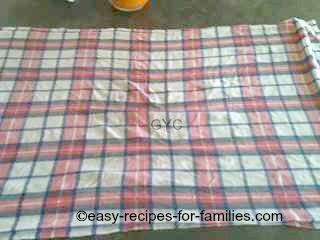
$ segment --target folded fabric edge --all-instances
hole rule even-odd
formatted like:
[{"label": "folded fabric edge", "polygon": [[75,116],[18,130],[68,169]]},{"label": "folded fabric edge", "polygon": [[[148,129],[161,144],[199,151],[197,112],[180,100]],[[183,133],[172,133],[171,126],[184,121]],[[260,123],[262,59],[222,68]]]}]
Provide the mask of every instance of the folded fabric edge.
[{"label": "folded fabric edge", "polygon": [[299,41],[302,46],[304,50],[304,52],[307,58],[309,58],[309,62],[311,66],[311,70],[310,72],[312,76],[315,81],[318,92],[319,94],[320,90],[320,51],[317,55],[316,50],[314,47],[315,41],[319,46],[319,50],[320,50],[320,31],[318,26],[315,20],[307,21],[298,18],[294,18],[293,20],[296,26],[298,31],[302,37],[300,41]]}]

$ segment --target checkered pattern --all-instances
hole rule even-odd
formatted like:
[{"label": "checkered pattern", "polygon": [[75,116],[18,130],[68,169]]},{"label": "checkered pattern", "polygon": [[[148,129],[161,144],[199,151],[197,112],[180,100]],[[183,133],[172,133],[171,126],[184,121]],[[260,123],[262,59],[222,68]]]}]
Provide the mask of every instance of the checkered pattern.
[{"label": "checkered pattern", "polygon": [[[245,25],[176,30],[82,29],[4,28],[0,31],[0,239],[67,237],[104,234],[120,231],[202,226],[223,226],[233,224],[249,224],[244,222],[195,222],[191,223],[157,222],[150,225],[145,222],[119,222],[113,225],[102,222],[79,222],[76,218],[77,211],[122,213],[129,212],[175,212],[179,209],[197,213],[201,210],[216,211],[231,209],[254,214],[259,212],[282,213],[284,217],[283,223],[251,222],[256,225],[281,224],[304,227],[320,228],[320,84],[320,32],[315,22],[291,19],[276,25]],[[181,129],[167,128],[151,129],[153,119],[180,120]]]}]

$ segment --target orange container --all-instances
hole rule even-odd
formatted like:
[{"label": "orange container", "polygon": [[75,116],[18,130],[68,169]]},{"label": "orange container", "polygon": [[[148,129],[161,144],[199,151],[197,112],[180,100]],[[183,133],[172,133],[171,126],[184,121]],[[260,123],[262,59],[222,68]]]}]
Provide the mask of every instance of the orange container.
[{"label": "orange container", "polygon": [[149,1],[147,0],[109,0],[112,5],[117,9],[123,11],[135,11],[140,9]]}]

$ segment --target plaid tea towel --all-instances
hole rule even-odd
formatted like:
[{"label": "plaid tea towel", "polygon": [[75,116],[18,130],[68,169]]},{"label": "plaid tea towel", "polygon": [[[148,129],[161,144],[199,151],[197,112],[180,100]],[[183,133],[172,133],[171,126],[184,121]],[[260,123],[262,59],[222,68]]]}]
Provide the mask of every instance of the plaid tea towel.
[{"label": "plaid tea towel", "polygon": [[[115,232],[143,229],[164,229],[209,226],[244,225],[289,225],[299,227],[320,228],[320,60],[320,33],[315,21],[306,21],[294,18],[275,25],[244,25],[188,29],[155,30],[129,29],[85,29],[1,28],[0,36],[0,239],[39,239],[107,234]],[[248,214],[249,218],[225,218],[213,219],[209,216],[230,211],[225,215]],[[144,217],[153,214],[159,216],[153,222]],[[281,221],[270,220],[274,214],[281,214]],[[114,219],[109,216],[123,216]],[[128,215],[137,217],[123,218]]]}]

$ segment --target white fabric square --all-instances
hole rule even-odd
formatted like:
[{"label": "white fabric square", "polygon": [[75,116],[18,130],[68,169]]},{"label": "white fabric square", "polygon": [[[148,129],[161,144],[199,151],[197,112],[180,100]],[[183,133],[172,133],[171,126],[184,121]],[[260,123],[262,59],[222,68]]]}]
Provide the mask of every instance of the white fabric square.
[{"label": "white fabric square", "polygon": [[[130,80],[120,79],[122,80],[111,80],[112,85],[112,90],[121,91],[127,91],[130,84]],[[101,80],[96,80],[95,83],[96,87],[107,90],[110,86],[109,87],[110,83],[109,81]]]},{"label": "white fabric square", "polygon": [[106,171],[102,173],[101,183],[101,187],[116,187],[121,186],[122,179],[123,175],[123,173],[119,172]]},{"label": "white fabric square", "polygon": [[167,83],[167,87],[170,95],[171,91],[182,91],[184,88],[184,82],[182,81],[168,81]]},{"label": "white fabric square", "polygon": [[74,58],[61,58],[60,57],[59,62],[58,64],[60,68],[73,68],[74,66]]},{"label": "white fabric square", "polygon": [[64,116],[54,115],[49,115],[47,118],[46,127],[49,128],[62,128],[63,126]]},{"label": "white fabric square", "polygon": [[[51,90],[53,87],[53,83],[55,82],[51,81],[46,81],[40,80],[42,81],[38,81],[36,84],[36,90],[39,91],[37,90],[46,91]],[[45,92],[49,95],[51,93],[47,92]]]},{"label": "white fabric square", "polygon": [[233,127],[232,125],[233,132],[235,137],[248,137],[252,136],[250,127],[247,125],[234,125]]},{"label": "white fabric square", "polygon": [[320,168],[320,166],[319,155],[315,154],[309,154],[307,155],[306,156],[306,157],[308,160],[310,164],[310,167],[313,168]]},{"label": "white fabric square", "polygon": [[245,172],[246,178],[246,180],[249,186],[268,186],[268,181],[266,176],[266,172],[262,171],[247,171]]},{"label": "white fabric square", "polygon": [[277,86],[264,86],[263,89],[264,95],[267,96],[279,96],[280,94],[278,90]]},{"label": "white fabric square", "polygon": [[16,59],[10,58],[6,60],[5,63],[5,68],[18,68],[20,64],[21,59],[20,61],[20,59]]},{"label": "white fabric square", "polygon": [[118,59],[116,58],[126,60],[130,58],[130,52],[127,50],[113,50],[113,55],[114,59]]},{"label": "white fabric square", "polygon": [[181,60],[168,60],[167,68],[170,69],[179,69],[179,70],[183,68],[183,61]]},{"label": "white fabric square", "polygon": [[69,91],[55,91],[52,93],[51,100],[54,101],[65,101],[67,100],[69,95]]},{"label": "white fabric square", "polygon": [[171,50],[167,52],[167,55],[168,59],[182,59],[184,55],[185,54],[189,55],[187,53],[181,50]]},{"label": "white fabric square", "polygon": [[34,178],[31,178],[29,181],[26,192],[30,193],[34,193],[38,192],[43,193],[41,192],[46,192],[49,181],[49,177],[38,177]]},{"label": "white fabric square", "polygon": [[219,162],[219,168],[221,168],[223,170],[240,170],[240,166],[239,157],[235,155],[230,155],[232,156],[222,156],[218,158]]},{"label": "white fabric square", "polygon": [[[14,31],[6,30],[2,29],[0,32],[0,39],[8,39],[12,38],[13,32]],[[18,33],[23,31],[17,31],[16,30],[16,34]],[[14,35],[16,36],[18,35],[16,35]],[[25,34],[24,36],[26,36]]]},{"label": "white fabric square", "polygon": [[75,40],[79,39],[79,32],[66,32],[65,35],[65,39],[68,40]]},{"label": "white fabric square", "polygon": [[[23,216],[19,216],[18,221],[16,228],[16,229],[23,230],[37,229],[37,227],[38,227],[41,215],[27,215]],[[23,239],[23,236],[22,237]]]},{"label": "white fabric square", "polygon": [[313,136],[314,134],[312,129],[310,125],[308,124],[294,124],[294,128],[297,135],[298,136]]},{"label": "white fabric square", "polygon": [[169,92],[168,98],[168,102],[171,103],[180,103],[184,101],[184,96],[183,92]]},{"label": "white fabric square", "polygon": [[[112,31],[115,31],[115,38],[121,40],[126,40],[130,39],[130,36],[132,32],[130,30],[124,29],[116,29]],[[103,39],[112,39],[113,37],[113,33],[111,30],[109,31],[102,32],[101,37]]]},{"label": "white fabric square", "polygon": [[[169,116],[168,123],[170,119],[171,120],[170,123],[171,126],[176,126],[174,127],[179,128],[187,125],[188,121],[187,117],[187,113],[185,112],[177,111],[173,111],[168,113]],[[197,120],[199,115],[197,113],[196,117],[197,119],[196,119],[192,121],[197,121]]]},{"label": "white fabric square", "polygon": [[64,37],[63,34],[64,36],[63,32],[51,31],[47,34],[47,39],[52,40],[60,40]]},{"label": "white fabric square", "polygon": [[[220,54],[220,49],[218,48],[209,48],[207,49],[202,51],[203,57],[204,57],[204,61],[208,59],[206,58],[218,57]],[[209,58],[208,60],[210,61]]]},{"label": "white fabric square", "polygon": [[215,27],[209,27],[201,29],[201,38],[216,38],[216,32]]},{"label": "white fabric square", "polygon": [[230,138],[231,136],[231,131],[229,126],[213,126],[211,131],[213,135],[214,138]]},{"label": "white fabric square", "polygon": [[255,48],[255,52],[257,55],[262,54],[268,54],[270,53],[270,49],[269,49],[268,45],[256,45]]},{"label": "white fabric square", "polygon": [[55,68],[57,67],[58,59],[42,59],[41,66],[41,68],[45,68],[43,69],[47,68],[52,69],[50,68]]},{"label": "white fabric square", "polygon": [[[241,83],[239,80],[239,77],[235,76],[231,77],[226,77],[222,78],[223,87],[227,88],[234,87],[240,87]],[[221,87],[220,81],[214,81],[213,83],[215,87]]]},{"label": "white fabric square", "polygon": [[252,170],[256,169],[255,170],[263,169],[264,167],[260,156],[256,155],[249,155],[245,156],[241,156],[241,158],[243,165],[244,169]]},{"label": "white fabric square", "polygon": [[237,63],[237,56],[231,55],[229,56],[223,56],[217,59],[218,60],[220,61],[219,65],[217,66],[222,65],[236,65]]},{"label": "white fabric square", "polygon": [[2,193],[3,195],[10,194],[20,194],[24,191],[24,187],[26,183],[26,179],[10,179],[6,181],[5,182]]},{"label": "white fabric square", "polygon": [[33,171],[33,176],[47,176],[51,174],[53,169],[54,163],[53,161],[37,161],[35,164]]},{"label": "white fabric square", "polygon": [[125,137],[125,132],[126,128],[123,126],[111,127],[107,126],[109,127],[105,127],[106,135],[107,139],[124,139]]},{"label": "white fabric square", "polygon": [[151,103],[160,104],[164,104],[165,102],[165,97],[166,97],[165,93],[150,93],[149,96],[149,100]]},{"label": "white fabric square", "polygon": [[220,62],[220,59],[217,57],[206,57],[208,58],[204,58],[203,61],[203,66],[206,67],[215,67],[219,66]]},{"label": "white fabric square", "polygon": [[10,177],[25,177],[29,175],[31,170],[32,164],[32,162],[15,162],[10,172]]},{"label": "white fabric square", "polygon": [[39,129],[43,127],[44,119],[43,117],[30,117],[26,120],[24,128],[29,129],[33,129],[37,128]]},{"label": "white fabric square", "polygon": [[272,44],[271,46],[270,44],[271,52],[274,53],[284,53],[286,50],[284,46],[285,45],[280,44],[282,45],[278,44]]},{"label": "white fabric square", "polygon": [[43,141],[52,142],[56,142],[60,140],[61,139],[62,129],[63,128],[57,128],[53,129],[46,129],[44,130]]},{"label": "white fabric square", "polygon": [[15,82],[13,81],[7,81],[1,80],[1,90],[6,91],[11,91],[13,89],[14,85]]},{"label": "white fabric square", "polygon": [[276,63],[283,63],[288,62],[288,55],[287,57],[286,53],[276,53],[278,54],[274,54],[270,55],[272,56],[272,61]]},{"label": "white fabric square", "polygon": [[49,90],[45,91],[34,91],[33,97],[32,100],[34,102],[47,102],[49,100],[50,94]]},{"label": "white fabric square", "polygon": [[232,124],[248,124],[248,118],[246,113],[238,112],[230,112],[229,115],[230,115],[230,119]]},{"label": "white fabric square", "polygon": [[7,103],[9,100],[11,93],[12,92],[2,92],[0,95],[0,102],[3,103]]},{"label": "white fabric square", "polygon": [[40,130],[24,130],[22,135],[21,142],[24,143],[37,143],[39,142],[41,138],[41,134],[42,130],[38,129]]},{"label": "white fabric square", "polygon": [[251,34],[252,35],[256,36],[256,35],[260,36],[258,35],[262,35],[264,34],[264,30],[262,25],[253,25],[249,26]]},{"label": "white fabric square", "polygon": [[[151,127],[150,130],[151,139],[159,139],[157,140],[164,139],[168,139],[168,133],[167,129],[163,126],[163,123],[158,124],[160,123],[158,121],[154,121],[153,123],[154,127]],[[162,124],[160,129],[157,129],[161,126],[159,125]]]},{"label": "white fabric square", "polygon": [[210,124],[217,125],[222,125],[220,124],[227,125],[228,125],[229,121],[229,117],[227,112],[217,112],[213,111],[208,113]]},{"label": "white fabric square", "polygon": [[267,24],[269,25],[263,25],[266,36],[267,35],[279,34],[279,30],[277,25],[271,25]]},{"label": "white fabric square", "polygon": [[[234,47],[224,47],[220,48],[220,54],[223,56],[231,56],[236,55],[236,48]],[[206,51],[205,49],[204,51]]]},{"label": "white fabric square", "polygon": [[89,117],[88,122],[88,126],[92,127],[96,126],[100,126],[105,124],[106,118],[104,113],[96,113],[94,114],[90,114]]},{"label": "white fabric square", "polygon": [[[123,102],[127,101],[127,92],[121,91],[123,92],[118,91],[120,92],[113,91],[111,92],[110,93],[110,101],[115,102]],[[107,92],[106,92],[102,94],[102,98],[101,95],[95,95],[96,98],[97,96],[96,100],[105,101],[107,100],[108,94]],[[94,92],[95,94],[95,91]]]},{"label": "white fabric square", "polygon": [[[107,80],[95,79],[93,83],[94,87],[93,93],[94,91],[103,93],[106,92],[106,93],[110,90],[121,90],[123,86],[122,86],[125,82],[126,81],[118,80]],[[110,87],[111,86],[111,89],[109,89]],[[111,81],[111,84],[110,83]]]},{"label": "white fabric square", "polygon": [[291,155],[287,155],[286,158],[289,164],[290,168],[294,169],[297,168],[308,168],[308,165],[306,161],[306,157],[303,155],[297,154],[293,154]]},{"label": "white fabric square", "polygon": [[297,185],[301,186],[308,185],[314,185],[315,183],[310,173],[310,171],[306,170],[294,170],[293,173],[294,178]]},{"label": "white fabric square", "polygon": [[289,117],[290,115],[291,122],[296,123],[307,123],[308,121],[308,119],[304,111],[288,111]]},{"label": "white fabric square", "polygon": [[165,39],[165,37],[166,35],[164,30],[153,30],[152,32],[151,30],[150,39],[152,41],[164,41]]},{"label": "white fabric square", "polygon": [[100,172],[82,172],[80,175],[79,181],[78,184],[78,188],[82,189],[85,188],[96,188],[98,183],[98,178],[100,174]]},{"label": "white fabric square", "polygon": [[178,130],[172,127],[170,129],[170,136],[171,134],[170,138],[173,140],[188,140],[189,138],[188,129],[186,127],[182,127],[182,128]]},{"label": "white fabric square", "polygon": [[221,173],[223,181],[223,185],[227,187],[234,187],[245,186],[244,181],[244,177],[242,172],[238,171],[232,171],[228,172],[223,172]]},{"label": "white fabric square", "polygon": [[86,158],[82,160],[81,169],[81,171],[85,172],[88,171],[100,171],[101,169],[101,163],[102,159],[100,158]]},{"label": "white fabric square", "polygon": [[314,172],[313,170],[315,178],[317,185],[320,185],[320,170],[315,170]]},{"label": "white fabric square", "polygon": [[295,96],[297,95],[297,91],[295,86],[291,85],[287,85],[289,86],[282,86],[280,87],[280,91],[282,96]]},{"label": "white fabric square", "polygon": [[100,140],[104,139],[104,131],[105,131],[104,127],[88,127],[87,132],[87,136],[86,134],[87,139],[96,140]]},{"label": "white fabric square", "polygon": [[275,127],[276,131],[278,136],[294,136],[294,133],[291,125],[289,124],[276,124]]},{"label": "white fabric square", "polygon": [[226,97],[233,98],[237,98],[241,97],[241,89],[238,87],[229,87],[231,88],[226,88],[224,89]]},{"label": "white fabric square", "polygon": [[153,83],[150,83],[148,87],[149,87],[149,91],[153,93],[165,92],[166,88],[165,90],[165,82],[157,82]]},{"label": "white fabric square", "polygon": [[180,170],[191,170],[193,169],[194,161],[193,157],[189,155],[173,155],[174,163],[174,168]]},{"label": "white fabric square", "polygon": [[[19,39],[26,39],[29,33],[29,31],[25,31],[21,30],[23,31],[16,31],[14,35],[14,38]],[[8,38],[8,35],[7,36]]]},{"label": "white fabric square", "polygon": [[[166,29],[167,35],[167,40],[172,41],[178,41],[182,40],[182,31],[178,29],[168,29],[167,31]],[[160,29],[159,31],[161,31]]]},{"label": "white fabric square", "polygon": [[104,159],[105,163],[104,164],[104,171],[120,172],[124,170],[124,164],[125,160],[123,158],[119,157],[108,157]]},{"label": "white fabric square", "polygon": [[171,184],[171,172],[169,171],[153,171],[152,174],[152,185],[155,186],[170,186]]},{"label": "white fabric square", "polygon": [[96,53],[98,58],[105,59],[111,59],[112,55],[112,50],[104,49],[97,49],[97,53]]},{"label": "white fabric square", "polygon": [[288,123],[289,121],[287,114],[285,111],[272,111],[271,114],[272,122],[277,123]]},{"label": "white fabric square", "polygon": [[216,28],[218,33],[218,36],[223,38],[224,37],[231,37],[232,35],[232,30],[230,26],[220,26],[222,27],[218,27]]},{"label": "white fabric square", "polygon": [[[8,52],[8,56],[6,57],[10,58],[14,58],[18,59],[23,57],[23,50],[14,49],[10,49]],[[4,56],[3,54],[2,56]]]},{"label": "white fabric square", "polygon": [[43,54],[43,58],[48,59],[55,59],[59,57],[59,55],[60,51],[58,50],[45,50]]},{"label": "white fabric square", "polygon": [[258,54],[256,57],[257,64],[258,63],[270,63],[272,62],[271,57],[269,54]]},{"label": "white fabric square", "polygon": [[261,81],[262,85],[274,85],[276,84],[276,80],[274,76],[272,75],[267,75],[265,76],[260,76]]},{"label": "white fabric square", "polygon": [[190,171],[175,171],[175,175],[174,173],[175,179],[175,185],[178,186],[191,186],[191,187],[195,186],[195,179],[194,172]]},{"label": "white fabric square", "polygon": [[171,168],[171,160],[169,155],[163,155],[165,154],[158,155],[152,155],[152,168],[155,169],[167,169],[167,170]]},{"label": "white fabric square", "polygon": [[119,69],[128,69],[129,67],[129,60],[127,59],[120,59],[115,58],[114,60],[113,58],[113,67]]},{"label": "white fabric square", "polygon": [[74,49],[62,49],[61,52],[61,56],[59,57],[64,58],[75,58],[76,54],[76,50]]},{"label": "white fabric square", "polygon": [[222,89],[220,88],[216,88],[208,89],[207,87],[206,92],[206,96],[208,100],[211,99],[220,99],[224,97],[224,94]]},{"label": "white fabric square", "polygon": [[[2,231],[6,229],[12,229],[14,225],[16,220],[16,216],[9,216],[11,217],[2,216],[0,219],[0,228]],[[9,238],[13,235],[11,235],[11,232],[9,232],[5,234],[3,233],[1,233],[1,237],[3,237],[3,239],[11,239]]]},{"label": "white fabric square", "polygon": [[166,58],[166,52],[164,51],[153,51],[151,52],[150,53],[150,59],[155,61],[158,60],[165,60]]},{"label": "white fabric square", "polygon": [[124,112],[110,112],[107,114],[107,118],[106,120],[108,124],[108,126],[113,126],[117,125],[124,126],[125,124],[125,117],[126,113]]}]

